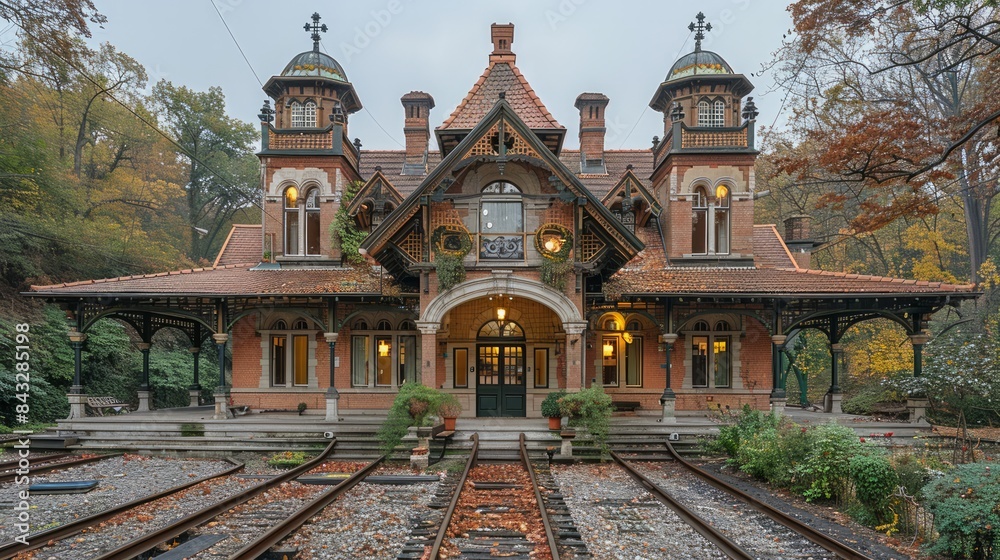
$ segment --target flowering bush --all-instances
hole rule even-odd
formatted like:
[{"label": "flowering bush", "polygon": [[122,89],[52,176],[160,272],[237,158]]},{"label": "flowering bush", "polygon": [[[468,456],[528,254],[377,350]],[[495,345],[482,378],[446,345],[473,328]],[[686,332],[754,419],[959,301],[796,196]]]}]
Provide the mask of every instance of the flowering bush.
[{"label": "flowering bush", "polygon": [[940,537],[929,548],[932,553],[947,553],[955,558],[968,559],[1000,560],[1000,487],[1000,475],[997,463],[973,463],[957,467],[951,472],[930,483],[924,488],[925,506],[934,516],[934,526]]}]

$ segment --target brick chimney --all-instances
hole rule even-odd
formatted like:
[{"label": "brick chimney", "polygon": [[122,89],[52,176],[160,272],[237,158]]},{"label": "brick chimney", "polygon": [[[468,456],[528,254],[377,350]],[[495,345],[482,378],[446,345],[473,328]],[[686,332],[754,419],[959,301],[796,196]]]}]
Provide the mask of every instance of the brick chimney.
[{"label": "brick chimney", "polygon": [[426,93],[417,91],[412,91],[400,97],[405,113],[404,129],[405,143],[405,158],[402,175],[425,175],[427,171],[427,159],[430,135],[429,128],[429,112],[435,105],[432,96]]},{"label": "brick chimney", "polygon": [[512,23],[504,24],[499,24],[495,23],[491,25],[491,38],[494,48],[489,59],[491,64],[498,62],[507,62],[513,64],[515,61],[515,56],[511,48],[514,38],[514,26]]},{"label": "brick chimney", "polygon": [[604,144],[606,131],[605,124],[605,109],[609,102],[609,98],[600,93],[583,93],[576,98],[575,106],[580,112],[580,124],[579,133],[581,164],[581,173],[607,174],[604,159]]},{"label": "brick chimney", "polygon": [[799,268],[808,269],[811,263],[811,253],[816,244],[811,236],[811,216],[805,215],[795,215],[784,220],[785,242],[796,262]]}]

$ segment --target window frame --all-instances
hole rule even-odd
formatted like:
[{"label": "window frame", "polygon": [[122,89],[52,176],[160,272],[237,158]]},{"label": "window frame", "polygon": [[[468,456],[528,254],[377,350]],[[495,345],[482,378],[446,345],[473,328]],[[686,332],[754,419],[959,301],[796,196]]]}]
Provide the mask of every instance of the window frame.
[{"label": "window frame", "polygon": [[[735,355],[734,341],[738,338],[738,331],[731,326],[728,320],[721,319],[715,321],[714,329],[706,320],[700,320],[689,330],[685,332],[688,343],[690,366],[686,374],[690,380],[691,389],[734,389]],[[695,377],[696,370],[698,366],[698,359],[701,355],[698,351],[698,343],[703,340],[705,345],[704,384],[697,384]],[[725,345],[726,367],[724,384],[719,383],[719,342]]]},{"label": "window frame", "polygon": [[[285,320],[279,319],[274,321],[271,328],[266,331],[268,339],[268,387],[273,388],[284,388],[309,387],[315,376],[315,371],[310,372],[310,364],[315,358],[315,340],[317,329],[310,328],[309,322],[303,319],[297,319],[289,329]],[[304,342],[304,355],[298,356],[296,344],[300,342]],[[284,380],[281,384],[277,381],[276,376],[279,366]],[[281,348],[281,359],[277,360],[275,356],[277,348]],[[300,362],[296,362],[298,358],[302,358]],[[276,343],[280,340],[281,344]]]},{"label": "window frame", "polygon": [[290,120],[291,128],[315,128],[317,125],[317,106],[315,102],[311,100],[304,101],[306,102],[293,101],[291,105],[290,116]]},{"label": "window frame", "polygon": [[[477,215],[477,234],[478,240],[477,261],[494,262],[498,261],[509,262],[523,262],[526,257],[525,243],[526,235],[525,227],[526,221],[524,198],[523,190],[515,184],[507,181],[500,180],[491,182],[481,189]],[[516,231],[488,231],[493,229],[487,217],[490,209],[486,205],[514,205],[518,205]],[[515,239],[515,249],[512,257],[490,256],[493,252],[485,250],[487,240],[508,239]],[[497,254],[502,256],[503,252],[498,250]]]},{"label": "window frame", "polygon": [[[418,334],[417,330],[404,330],[400,327],[415,326],[412,320],[406,319],[397,322],[397,326],[393,327],[393,321],[385,318],[375,319],[374,324],[366,318],[357,318],[351,326],[351,341],[349,361],[351,387],[359,389],[388,389],[397,390],[405,382],[411,380],[406,378],[407,370],[412,371],[412,381],[419,382],[419,355],[420,346],[417,342]],[[386,341],[390,347],[388,356],[379,356],[379,341]],[[379,374],[380,359],[385,363],[387,372],[380,379]],[[356,352],[356,347],[363,338],[364,351]],[[402,346],[408,339],[412,351],[405,351]],[[402,359],[409,360],[412,366],[400,361]]]}]

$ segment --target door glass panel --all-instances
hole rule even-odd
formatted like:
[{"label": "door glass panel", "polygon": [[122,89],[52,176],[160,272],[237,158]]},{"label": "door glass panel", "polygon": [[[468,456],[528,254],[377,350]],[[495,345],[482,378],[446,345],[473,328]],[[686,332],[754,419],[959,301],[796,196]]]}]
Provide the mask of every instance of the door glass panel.
[{"label": "door glass panel", "polygon": [[319,255],[321,250],[320,245],[321,230],[320,223],[320,215],[319,211],[308,211],[306,214],[306,237],[307,245],[306,247],[308,255]]},{"label": "door glass panel", "polygon": [[286,336],[272,336],[272,349],[271,356],[272,378],[272,385],[279,386],[283,386],[287,384],[286,369],[287,365],[286,342]]},{"label": "door glass panel", "polygon": [[305,335],[295,335],[293,338],[293,359],[294,385],[307,385],[308,381],[308,337]]},{"label": "door glass panel", "polygon": [[456,348],[454,351],[454,387],[468,387],[468,349],[464,348]]},{"label": "door glass panel", "polygon": [[517,347],[505,347],[504,366],[504,378],[503,383],[508,386],[517,386],[524,385],[524,348],[519,346]]},{"label": "door glass panel", "polygon": [[387,386],[391,385],[392,379],[392,341],[391,337],[376,337],[375,341],[376,359],[376,385],[381,386]]},{"label": "door glass panel", "polygon": [[478,381],[478,385],[499,385],[499,354],[500,348],[496,346],[479,346]]},{"label": "door glass panel", "polygon": [[692,336],[692,387],[707,387],[708,383],[708,336]]},{"label": "door glass panel", "polygon": [[548,387],[548,349],[535,349],[534,354],[534,379],[535,387],[542,388]]}]

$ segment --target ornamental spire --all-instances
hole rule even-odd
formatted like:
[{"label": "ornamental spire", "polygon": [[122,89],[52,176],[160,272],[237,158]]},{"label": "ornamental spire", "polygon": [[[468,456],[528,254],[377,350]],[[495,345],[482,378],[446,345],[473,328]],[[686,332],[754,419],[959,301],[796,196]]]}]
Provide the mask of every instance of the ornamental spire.
[{"label": "ornamental spire", "polygon": [[701,52],[701,42],[705,37],[704,31],[711,31],[712,27],[711,23],[704,23],[705,17],[704,12],[699,12],[696,17],[697,23],[696,25],[694,22],[690,23],[688,29],[693,32],[696,31],[695,38],[695,52]]},{"label": "ornamental spire", "polygon": [[319,25],[319,22],[321,17],[318,12],[314,12],[311,17],[312,21],[311,25],[308,21],[304,26],[304,30],[307,32],[311,32],[311,37],[314,43],[313,48],[313,52],[319,52],[320,32],[327,32],[328,28],[326,24]]}]

